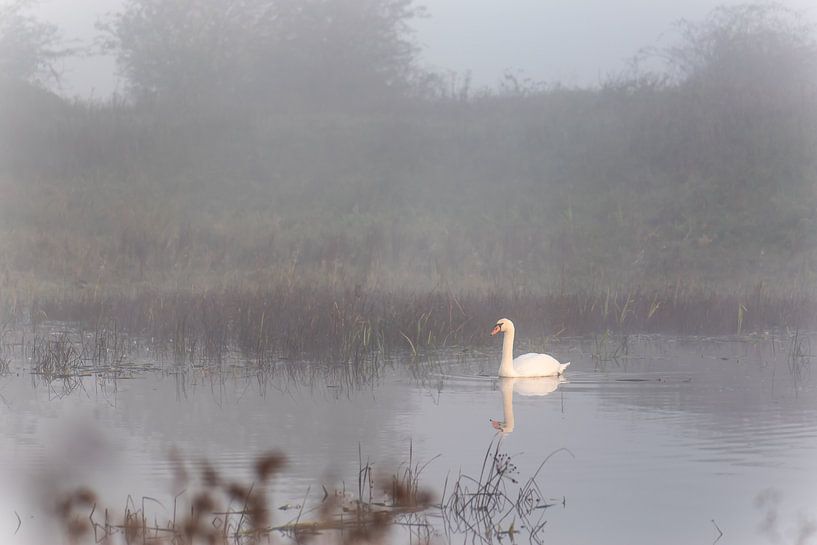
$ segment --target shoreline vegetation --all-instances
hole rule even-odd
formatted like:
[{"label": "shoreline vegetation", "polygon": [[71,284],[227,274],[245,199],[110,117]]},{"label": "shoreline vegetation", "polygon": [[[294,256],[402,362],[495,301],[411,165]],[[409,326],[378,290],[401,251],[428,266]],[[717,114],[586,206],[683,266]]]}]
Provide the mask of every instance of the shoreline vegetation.
[{"label": "shoreline vegetation", "polygon": [[395,532],[405,532],[410,542],[429,543],[437,541],[439,532],[486,544],[501,543],[505,537],[526,536],[533,543],[543,543],[542,535],[551,507],[566,507],[566,499],[547,497],[537,479],[548,460],[556,454],[573,455],[568,449],[558,449],[546,456],[535,472],[523,479],[511,456],[502,450],[502,436],[498,433],[491,440],[485,453],[479,474],[469,475],[462,472],[447,475],[439,490],[431,490],[422,475],[424,470],[436,457],[424,463],[416,462],[411,444],[407,459],[392,473],[374,469],[375,464],[360,454],[357,478],[348,482],[321,484],[319,491],[308,488],[299,503],[275,504],[273,491],[275,480],[286,470],[287,458],[278,451],[261,454],[255,460],[251,482],[247,483],[223,476],[219,469],[205,461],[192,464],[182,459],[177,451],[171,452],[174,489],[179,490],[168,506],[153,497],[134,498],[129,496],[122,512],[106,507],[94,491],[86,487],[49,491],[54,506],[47,506],[59,533],[73,543],[179,543],[246,544],[282,541],[300,543],[312,541],[343,544],[395,542]]},{"label": "shoreline vegetation", "polygon": [[[376,361],[396,353],[421,354],[433,349],[467,349],[490,345],[489,326],[499,317],[511,314],[524,330],[526,342],[541,346],[561,337],[612,335],[621,339],[638,334],[666,334],[686,336],[765,336],[809,330],[817,320],[817,300],[799,294],[781,295],[759,289],[750,294],[732,295],[681,290],[650,293],[634,292],[545,295],[525,293],[514,294],[370,291],[362,289],[328,289],[308,285],[253,290],[231,289],[190,292],[175,290],[167,293],[140,291],[132,295],[99,295],[89,291],[26,300],[3,298],[3,335],[22,329],[33,332],[33,341],[46,368],[65,366],[72,352],[78,361],[105,353],[104,358],[125,356],[129,340],[149,343],[166,355],[169,349],[176,360],[218,362],[232,354],[260,365],[278,361],[320,358],[328,361],[354,363]],[[49,324],[67,325],[93,346],[47,335]]]},{"label": "shoreline vegetation", "polygon": [[[735,334],[815,327],[817,288],[817,46],[814,29],[801,15],[776,4],[721,6],[700,22],[679,22],[666,42],[637,54],[633,68],[585,89],[530,81],[509,74],[496,89],[472,90],[467,79],[421,71],[407,22],[421,12],[411,2],[382,0],[375,14],[368,2],[325,17],[294,10],[259,18],[251,1],[228,20],[215,2],[200,11],[201,27],[186,25],[185,0],[145,10],[142,0],[130,0],[103,28],[128,84],[128,95],[107,100],[68,100],[49,91],[41,78],[54,61],[56,30],[7,10],[0,34],[35,37],[27,73],[0,73],[0,295],[4,320],[33,323],[56,319],[166,338],[182,330],[197,343],[229,343],[251,352],[293,355],[321,344],[342,359],[380,346],[420,348],[480,343],[484,326],[502,316],[514,317],[533,338],[617,331],[627,333]],[[355,47],[372,23],[371,51]],[[291,38],[280,43],[280,23],[292,30]],[[230,47],[216,60],[201,52]],[[313,5],[314,9],[341,9],[333,1]],[[321,19],[339,27],[309,27]],[[352,58],[344,72],[334,62]],[[28,32],[10,33],[15,23]]]}]

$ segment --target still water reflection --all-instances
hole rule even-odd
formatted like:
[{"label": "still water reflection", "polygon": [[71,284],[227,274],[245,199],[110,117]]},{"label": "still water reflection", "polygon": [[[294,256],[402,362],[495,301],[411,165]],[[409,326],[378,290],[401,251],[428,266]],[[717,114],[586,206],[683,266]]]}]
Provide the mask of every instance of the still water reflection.
[{"label": "still water reflection", "polygon": [[[320,500],[322,484],[356,483],[362,458],[386,469],[406,464],[410,448],[415,462],[435,459],[423,470],[421,482],[440,493],[451,476],[479,474],[488,447],[500,432],[502,451],[512,458],[522,483],[553,453],[536,477],[539,488],[556,503],[543,514],[547,522],[536,538],[553,543],[712,543],[723,530],[719,543],[817,543],[817,391],[810,356],[793,358],[786,342],[652,338],[628,342],[628,356],[606,362],[591,341],[563,341],[555,349],[573,362],[564,379],[495,379],[498,353],[442,352],[425,361],[401,359],[368,371],[324,363],[288,363],[262,370],[237,362],[215,366],[139,361],[138,371],[46,380],[30,373],[30,362],[15,360],[0,381],[0,434],[0,543],[39,543],[46,521],[39,502],[55,488],[81,483],[94,487],[108,505],[123,505],[126,497],[150,496],[166,502],[179,492],[177,451],[191,470],[207,461],[234,478],[250,480],[256,454],[278,448],[289,456],[287,470],[273,485],[274,505],[287,505]],[[439,529],[434,541],[464,541]],[[288,521],[292,514],[281,510],[276,522]]]},{"label": "still water reflection", "polygon": [[555,392],[561,382],[565,382],[565,378],[559,377],[513,378],[506,377],[498,379],[498,384],[502,397],[503,421],[491,419],[492,427],[504,433],[512,433],[515,428],[515,420],[513,406],[514,394],[526,396],[545,396]]}]

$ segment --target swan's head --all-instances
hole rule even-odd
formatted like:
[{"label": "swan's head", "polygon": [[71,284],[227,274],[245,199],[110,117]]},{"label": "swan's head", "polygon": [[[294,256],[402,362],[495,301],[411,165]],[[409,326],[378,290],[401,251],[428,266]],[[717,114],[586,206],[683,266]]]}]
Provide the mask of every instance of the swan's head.
[{"label": "swan's head", "polygon": [[496,324],[493,328],[491,332],[492,336],[497,334],[501,332],[501,333],[505,333],[509,331],[513,330],[514,327],[512,322],[508,319],[503,318],[498,320]]}]

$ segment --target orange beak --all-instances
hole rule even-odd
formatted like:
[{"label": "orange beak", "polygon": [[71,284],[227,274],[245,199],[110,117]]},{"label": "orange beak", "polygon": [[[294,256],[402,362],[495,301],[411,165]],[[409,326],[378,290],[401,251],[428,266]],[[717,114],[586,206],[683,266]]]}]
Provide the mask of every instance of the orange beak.
[{"label": "orange beak", "polygon": [[493,336],[499,333],[501,330],[499,325],[495,325],[491,332],[491,336]]}]

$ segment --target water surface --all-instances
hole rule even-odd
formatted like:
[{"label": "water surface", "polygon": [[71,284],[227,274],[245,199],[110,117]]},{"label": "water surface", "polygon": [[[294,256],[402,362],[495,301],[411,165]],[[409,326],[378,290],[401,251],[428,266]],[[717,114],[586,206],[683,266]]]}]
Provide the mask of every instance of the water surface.
[{"label": "water surface", "polygon": [[[723,531],[718,543],[817,543],[817,384],[811,375],[812,358],[792,358],[791,340],[680,339],[660,338],[629,339],[627,354],[608,360],[609,351],[592,340],[563,340],[548,347],[559,359],[573,361],[564,381],[496,380],[499,350],[449,350],[413,359],[409,355],[364,371],[326,362],[283,362],[262,370],[241,361],[216,365],[163,362],[141,353],[122,363],[118,373],[49,380],[31,373],[31,362],[14,357],[0,384],[2,409],[0,455],[0,542],[36,543],[47,523],[40,502],[55,489],[81,483],[94,487],[109,506],[123,506],[127,497],[151,496],[171,505],[173,496],[184,488],[179,475],[180,458],[189,473],[206,460],[232,478],[251,480],[253,461],[259,453],[278,448],[290,461],[272,489],[274,505],[297,504],[319,502],[321,485],[355,487],[361,462],[369,461],[384,472],[406,466],[410,451],[414,463],[432,460],[422,472],[421,483],[438,493],[459,474],[479,475],[487,449],[501,437],[500,451],[511,456],[520,483],[529,478],[552,452],[535,481],[553,505],[540,514],[547,522],[534,538],[550,543],[665,544],[713,543]],[[433,541],[458,543],[475,538],[437,528]],[[290,511],[277,511],[276,524],[294,518]],[[523,532],[516,540],[531,541]]]}]

